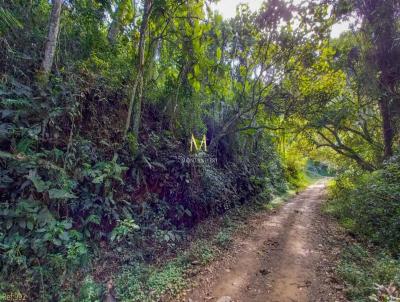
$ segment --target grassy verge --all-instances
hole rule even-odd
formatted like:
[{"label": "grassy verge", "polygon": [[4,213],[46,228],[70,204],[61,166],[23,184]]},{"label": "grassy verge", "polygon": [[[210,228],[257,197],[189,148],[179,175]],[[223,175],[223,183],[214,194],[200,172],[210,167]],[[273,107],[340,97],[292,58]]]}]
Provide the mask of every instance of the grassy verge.
[{"label": "grassy verge", "polygon": [[400,209],[399,205],[400,183],[399,163],[389,163],[384,168],[371,173],[343,174],[330,183],[330,198],[324,209],[327,213],[333,215],[349,234],[356,238],[357,242],[344,249],[341,262],[337,269],[339,274],[347,284],[346,295],[352,301],[400,301],[400,266],[399,233],[400,229],[399,218]]},{"label": "grassy verge", "polygon": [[352,301],[386,301],[390,302],[399,301],[395,296],[396,294],[393,289],[397,287],[400,283],[400,261],[390,257],[387,253],[383,252],[374,251],[359,244],[356,244],[343,250],[342,259],[337,269],[339,274],[345,281],[347,286],[346,293],[347,297]]},{"label": "grassy verge", "polygon": [[224,255],[226,250],[229,249],[233,241],[233,237],[236,232],[245,227],[244,221],[252,214],[262,211],[269,211],[278,207],[292,196],[296,194],[296,190],[291,190],[277,197],[270,201],[260,200],[232,209],[218,219],[211,220],[198,226],[194,235],[194,239],[188,248],[177,252],[178,256],[157,266],[145,265],[129,265],[125,266],[115,279],[118,301],[125,302],[126,301],[134,302],[139,301],[144,302],[157,301],[162,296],[166,296],[179,298],[184,289],[190,285],[190,279],[198,273],[202,267]]}]

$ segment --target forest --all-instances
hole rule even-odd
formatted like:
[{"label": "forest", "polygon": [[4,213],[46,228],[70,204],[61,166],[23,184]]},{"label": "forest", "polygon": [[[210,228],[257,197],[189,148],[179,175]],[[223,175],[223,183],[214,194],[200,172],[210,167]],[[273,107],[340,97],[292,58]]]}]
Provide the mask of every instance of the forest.
[{"label": "forest", "polygon": [[[400,0],[266,0],[256,12],[245,3],[238,5],[234,18],[224,18],[215,7],[216,0],[0,0],[0,301],[141,301],[199,301],[184,294],[202,271],[235,249],[235,237],[248,225],[249,217],[284,212],[286,201],[308,195],[306,187],[322,184],[326,193],[318,214],[342,232],[350,242],[341,248],[333,274],[342,286],[343,300],[318,300],[314,298],[281,301],[400,301]],[[346,20],[352,25],[335,38],[331,38],[332,26]],[[264,299],[236,298],[230,293],[224,301],[279,301]]]}]

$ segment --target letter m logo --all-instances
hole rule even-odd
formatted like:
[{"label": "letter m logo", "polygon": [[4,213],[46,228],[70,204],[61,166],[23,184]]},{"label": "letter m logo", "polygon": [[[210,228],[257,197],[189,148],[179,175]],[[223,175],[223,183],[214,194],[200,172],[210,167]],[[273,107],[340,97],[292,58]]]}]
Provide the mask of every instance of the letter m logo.
[{"label": "letter m logo", "polygon": [[194,136],[193,134],[192,134],[190,142],[190,150],[192,153],[194,149],[196,153],[197,152],[203,148],[204,151],[207,152],[207,148],[206,135],[203,135],[202,139],[201,140],[199,145],[198,142]]}]

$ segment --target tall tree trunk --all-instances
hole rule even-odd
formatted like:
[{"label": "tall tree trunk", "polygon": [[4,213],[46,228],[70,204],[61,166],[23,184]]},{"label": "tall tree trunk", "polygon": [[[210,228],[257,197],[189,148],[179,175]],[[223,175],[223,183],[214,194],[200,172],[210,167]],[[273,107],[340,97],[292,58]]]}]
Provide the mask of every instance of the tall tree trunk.
[{"label": "tall tree trunk", "polygon": [[383,98],[379,101],[380,115],[381,113],[382,123],[382,130],[384,145],[384,158],[386,159],[392,156],[393,154],[392,148],[394,132],[393,131],[390,112],[389,103],[388,99],[385,97],[381,97]]},{"label": "tall tree trunk", "polygon": [[109,28],[107,37],[110,44],[114,45],[116,40],[116,38],[119,32],[120,24],[119,20],[117,15],[113,20]]},{"label": "tall tree trunk", "polygon": [[45,51],[43,60],[41,66],[41,71],[42,75],[43,83],[46,83],[53,64],[55,52],[56,50],[59,31],[60,18],[62,5],[63,0],[52,0],[52,9],[49,22],[49,28],[47,40],[45,47]]},{"label": "tall tree trunk", "polygon": [[[131,127],[133,134],[137,139],[139,132],[141,115],[143,82],[144,66],[145,44],[145,37],[148,25],[149,18],[151,14],[152,8],[152,0],[145,0],[143,11],[143,17],[139,33],[140,35],[138,47],[138,54],[137,75],[132,89],[128,112],[127,118],[125,126],[124,137],[126,137],[128,131]],[[136,98],[136,94],[139,87],[139,97]]]},{"label": "tall tree trunk", "polygon": [[384,145],[384,159],[388,158],[393,154],[392,147],[395,134],[395,130],[393,126],[395,115],[392,111],[394,104],[393,96],[395,92],[395,88],[398,82],[397,65],[399,50],[395,45],[396,31],[396,18],[395,14],[396,10],[396,2],[391,0],[381,0],[379,1],[371,0],[359,2],[359,7],[370,28],[371,35],[370,39],[373,46],[373,53],[379,75],[379,87],[381,95],[379,101],[379,105],[382,122],[382,133]]},{"label": "tall tree trunk", "polygon": [[139,131],[140,127],[141,116],[142,106],[143,88],[144,82],[143,73],[142,75],[139,79],[138,88],[138,95],[135,101],[134,106],[133,116],[132,123],[132,131],[134,135],[138,138]]}]

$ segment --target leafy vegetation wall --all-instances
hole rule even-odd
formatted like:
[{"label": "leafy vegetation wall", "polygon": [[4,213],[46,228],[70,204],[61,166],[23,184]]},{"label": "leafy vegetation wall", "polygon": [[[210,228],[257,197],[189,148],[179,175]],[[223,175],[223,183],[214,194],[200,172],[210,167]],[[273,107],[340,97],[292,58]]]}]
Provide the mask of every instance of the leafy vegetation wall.
[{"label": "leafy vegetation wall", "polygon": [[[399,6],[394,1],[359,2],[329,4],[311,0],[296,5],[283,1],[267,1],[258,12],[252,12],[247,5],[240,5],[234,18],[227,20],[211,9],[211,1],[132,0],[0,0],[0,217],[0,235],[1,291],[24,291],[36,301],[61,300],[64,292],[69,290],[69,300],[78,299],[85,277],[91,275],[103,282],[113,272],[108,263],[155,262],[162,252],[168,254],[177,244],[188,240],[187,231],[203,220],[259,198],[268,200],[288,189],[298,189],[307,183],[303,170],[326,173],[326,161],[340,172],[347,169],[369,171],[391,169],[382,166],[398,146],[400,112],[398,103],[399,67],[398,21],[395,16]],[[330,28],[335,21],[355,11],[364,19],[363,30],[345,34],[335,40],[330,39]],[[190,152],[192,137],[205,138],[208,150]],[[394,249],[390,236],[370,231],[379,243]],[[391,228],[395,231],[396,219],[383,213],[383,219],[390,218]],[[379,184],[383,176],[377,172],[370,177]],[[369,219],[367,214],[362,218],[374,228],[378,222]],[[392,196],[382,195],[390,199],[390,209],[397,209]],[[176,276],[174,268],[169,268],[164,275]],[[355,216],[349,220],[356,228],[359,217]],[[369,206],[361,205],[358,210],[368,212]],[[153,275],[152,284],[163,283]],[[367,185],[361,182],[353,186],[363,188]],[[307,162],[308,157],[323,163]],[[354,193],[345,187],[339,191]]]},{"label": "leafy vegetation wall", "polygon": [[[250,106],[241,103],[227,87],[238,84],[259,89],[250,76],[242,81],[237,75],[234,83],[229,83],[229,63],[218,63],[224,53],[212,43],[223,43],[228,38],[220,32],[228,25],[212,14],[208,23],[197,22],[196,16],[204,18],[203,3],[164,3],[168,14],[176,10],[175,18],[168,18],[162,3],[154,2],[154,17],[150,22],[151,38],[146,38],[146,58],[153,56],[159,58],[147,64],[143,76],[140,117],[140,132],[130,127],[127,133],[125,127],[132,94],[132,84],[138,76],[136,44],[140,39],[139,20],[132,15],[141,13],[142,7],[131,7],[131,1],[65,1],[62,6],[59,35],[51,74],[46,74],[42,60],[47,57],[47,43],[57,1],[1,1],[1,56],[0,103],[1,107],[0,150],[0,254],[1,270],[0,291],[5,293],[22,292],[35,301],[82,299],[86,277],[92,275],[103,283],[113,271],[94,272],[112,251],[115,262],[154,263],[161,253],[173,253],[175,247],[188,239],[188,230],[204,219],[221,214],[232,208],[261,198],[267,200],[286,191],[288,178],[272,134],[258,128],[254,113],[261,108],[260,100]],[[190,152],[190,140],[192,133],[196,137],[206,136],[210,152]],[[105,16],[110,13],[121,26],[115,40],[111,39]],[[164,24],[172,21],[168,36],[172,41],[161,39]],[[239,29],[245,25],[238,20],[224,33],[230,36],[235,25]],[[298,164],[289,171],[297,175],[302,168]],[[201,43],[191,36],[204,32]],[[243,52],[250,52],[251,47],[243,40]],[[206,53],[214,53],[213,59],[206,59]],[[236,115],[237,105],[243,113]],[[129,258],[122,255],[131,250]],[[245,132],[236,130],[247,126]],[[127,28],[132,21],[134,29]],[[218,73],[223,80],[215,79]]]},{"label": "leafy vegetation wall", "polygon": [[343,227],[362,243],[348,248],[345,252],[339,271],[349,286],[348,295],[352,300],[359,301],[366,299],[377,301],[384,299],[398,299],[397,289],[400,285],[400,264],[398,260],[400,253],[400,177],[400,164],[399,155],[395,155],[385,163],[382,168],[373,172],[347,171],[330,184],[330,200],[326,210],[336,216]]}]

